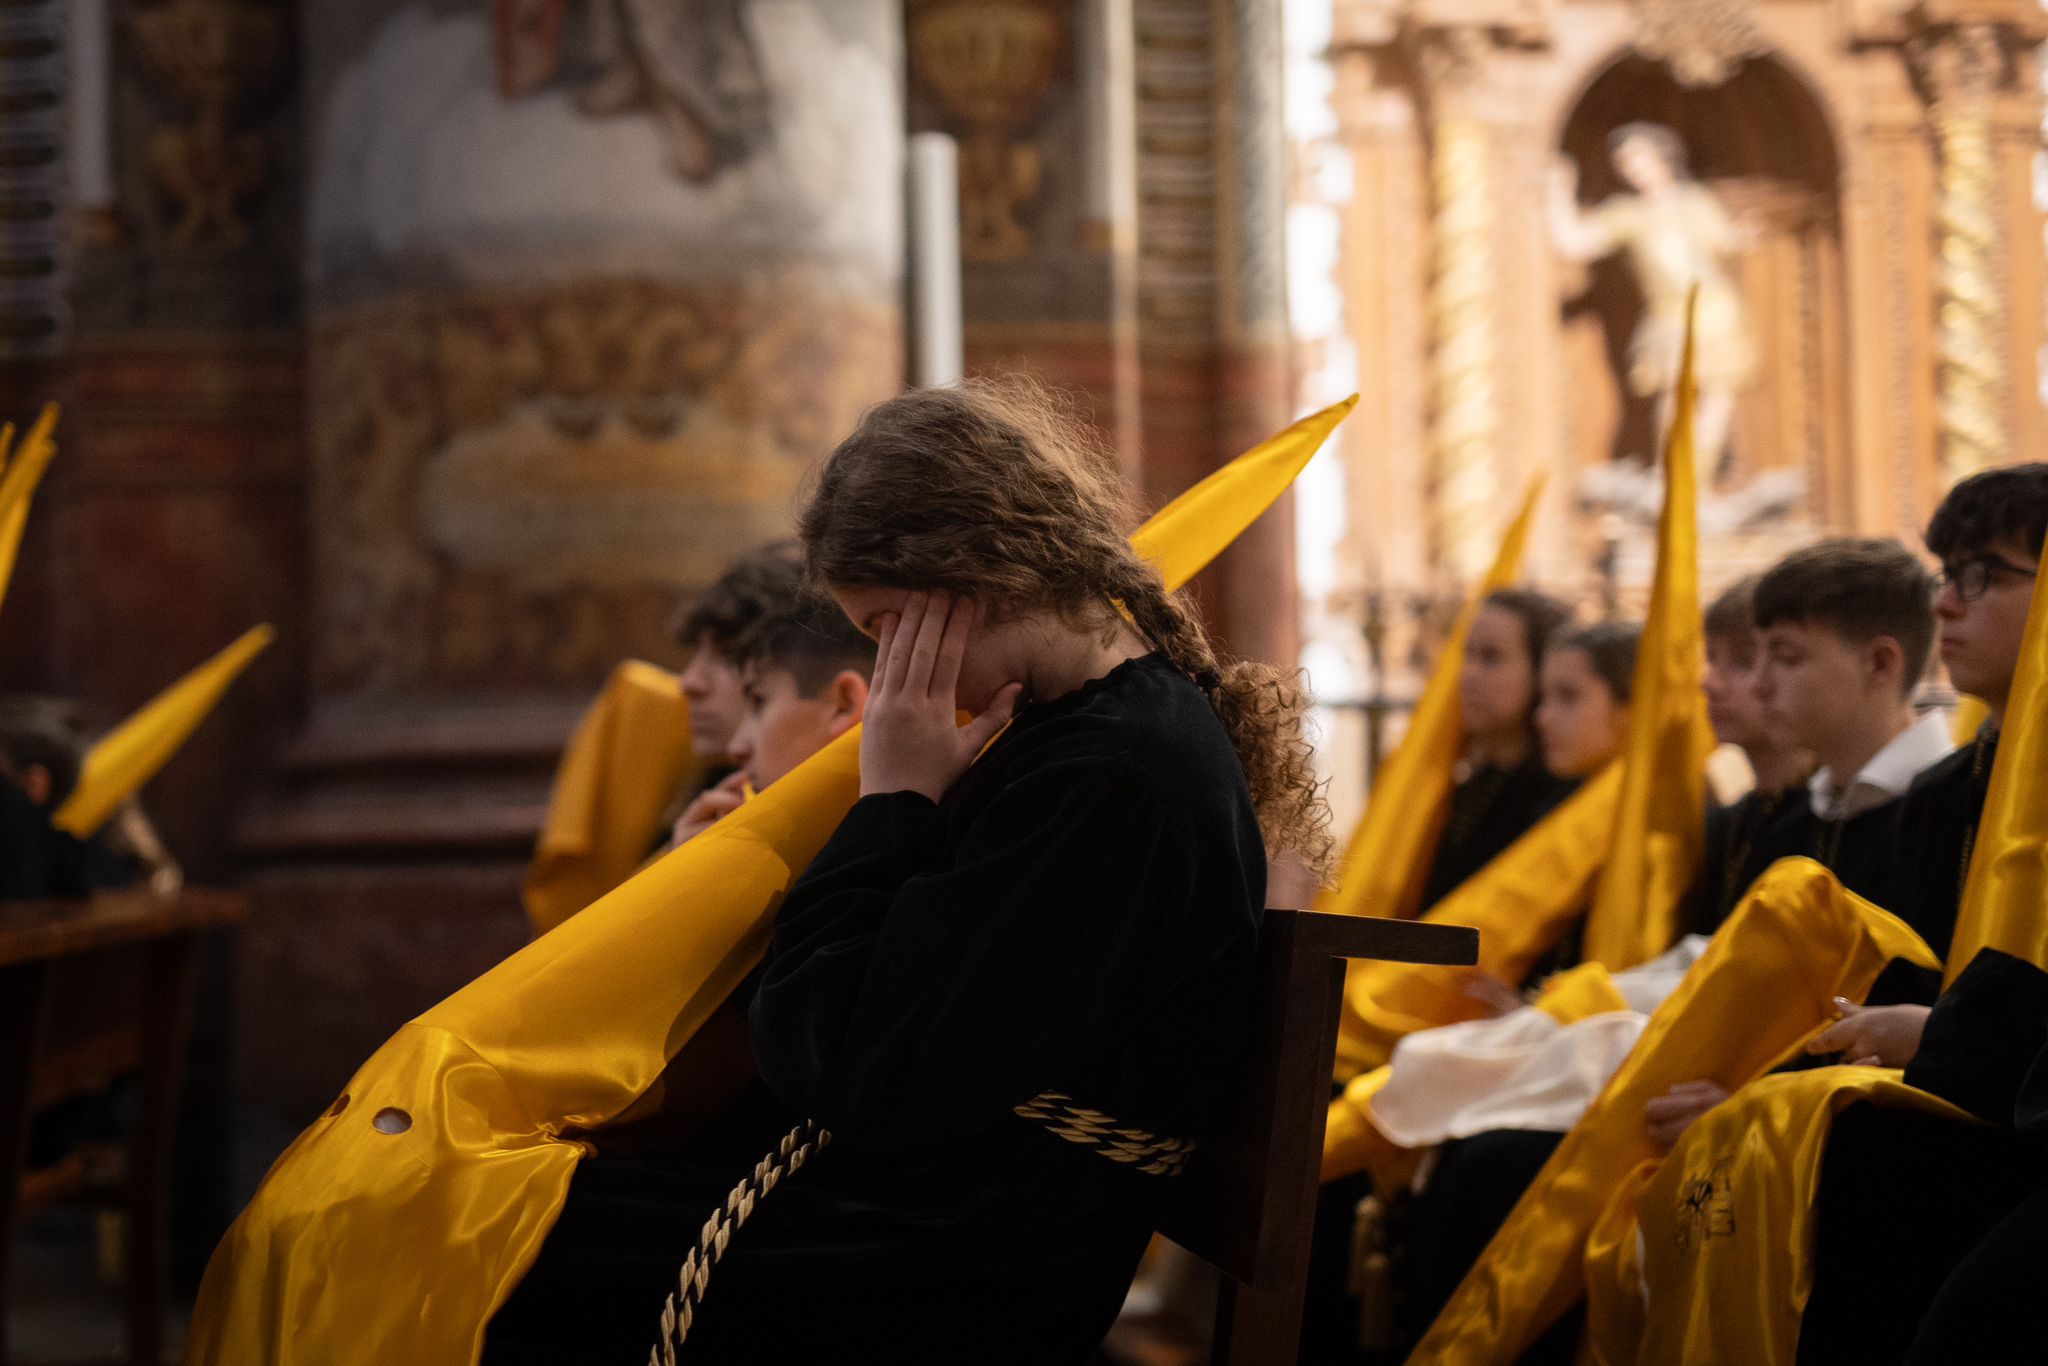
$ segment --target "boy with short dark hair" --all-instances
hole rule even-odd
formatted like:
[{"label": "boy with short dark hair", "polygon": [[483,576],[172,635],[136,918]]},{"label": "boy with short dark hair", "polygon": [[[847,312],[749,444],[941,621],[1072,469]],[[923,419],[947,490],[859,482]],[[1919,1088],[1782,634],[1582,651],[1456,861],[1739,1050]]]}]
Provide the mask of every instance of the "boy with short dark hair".
[{"label": "boy with short dark hair", "polygon": [[793,539],[770,542],[740,557],[679,614],[671,629],[678,642],[693,653],[680,676],[681,689],[690,703],[693,747],[701,764],[722,767],[729,763],[728,748],[745,710],[737,661],[740,642],[750,628],[767,616],[788,611],[796,603],[802,576],[801,550]]},{"label": "boy with short dark hair", "polygon": [[[1919,561],[1895,540],[1833,537],[1791,553],[1757,580],[1752,605],[1761,645],[1755,684],[1764,720],[1788,746],[1809,752],[1819,765],[1806,785],[1805,847],[1783,848],[1777,855],[1804,854],[1827,866],[1846,887],[1883,905],[1896,876],[1901,799],[1917,777],[1951,750],[1945,719],[1938,714],[1917,717],[1911,701],[1933,644],[1932,580]],[[1645,1123],[1653,1139],[1667,1147],[1729,1093],[1716,1082],[1702,1079],[1677,1085],[1645,1104]],[[1937,986],[1918,970],[1896,962],[1882,974],[1869,995],[1876,1001],[1928,1000]],[[1934,929],[1902,914],[1925,938]]]},{"label": "boy with short dark hair", "polygon": [[1849,889],[1882,900],[1894,850],[1892,805],[1920,774],[1952,748],[1942,716],[1917,717],[1911,700],[1926,666],[1933,639],[1932,580],[1917,558],[1894,540],[1833,537],[1792,553],[1763,575],[1754,592],[1754,612],[1763,647],[1756,684],[1767,721],[1779,729],[1788,743],[1810,752],[1818,766],[1807,788],[1817,831],[1811,854],[1834,871]]},{"label": "boy with short dark hair", "polygon": [[736,772],[698,796],[676,824],[674,835],[677,844],[697,834],[742,803],[747,789],[763,790],[856,724],[864,712],[877,647],[829,600],[801,593],[787,606],[761,617],[740,638],[732,654],[741,680],[743,713],[727,749]]},{"label": "boy with short dark hair", "polygon": [[1706,609],[1704,623],[1706,670],[1702,683],[1716,740],[1742,749],[1754,777],[1754,787],[1735,802],[1710,809],[1689,929],[1709,934],[1723,922],[1759,875],[1778,859],[1812,851],[1815,823],[1805,789],[1815,767],[1811,754],[1789,741],[1765,712],[1756,687],[1762,654],[1754,613],[1754,592],[1760,576],[1750,575],[1725,589]]},{"label": "boy with short dark hair", "polygon": [[2048,537],[2048,461],[1982,471],[1958,483],[1938,507],[1927,528],[1926,543],[1943,567],[1934,604],[1940,635],[1939,653],[1954,688],[1985,703],[1988,717],[1979,735],[1922,775],[1900,808],[1901,842],[1911,850],[1891,872],[1891,885],[1877,901],[1914,925],[1936,952],[1945,954],[1960,900],[1963,877],[1988,789],[1998,735],[2016,669],[2043,541]]},{"label": "boy with short dark hair", "polygon": [[[1904,1081],[1969,1110],[1986,1123],[1968,1124],[1862,1102],[1844,1108],[1828,1136],[1815,1203],[1814,1276],[1800,1325],[1799,1362],[1898,1360],[1919,1333],[1913,1360],[1988,1360],[2012,1349],[2012,1329],[2031,1309],[2012,1297],[2037,1282],[2048,1239],[2048,1204],[2038,1152],[2013,1130],[2023,1092],[2048,1070],[2048,975],[2021,959],[1985,948],[1931,1005],[1843,1006],[1843,1019],[1811,1044],[1847,1060],[1904,1069]],[[1898,855],[1890,889],[1874,899],[1910,922],[1937,952],[1947,957],[2048,533],[2048,462],[1978,472],[1954,486],[1930,520],[1926,542],[1943,566],[1934,608],[1940,624],[1940,652],[1955,688],[1984,702],[1990,715],[1975,740],[1923,774],[1899,806]],[[1966,1263],[1980,1280],[1972,1314],[1922,1320],[1937,1290],[1970,1246],[1996,1226],[2001,1240]]]}]

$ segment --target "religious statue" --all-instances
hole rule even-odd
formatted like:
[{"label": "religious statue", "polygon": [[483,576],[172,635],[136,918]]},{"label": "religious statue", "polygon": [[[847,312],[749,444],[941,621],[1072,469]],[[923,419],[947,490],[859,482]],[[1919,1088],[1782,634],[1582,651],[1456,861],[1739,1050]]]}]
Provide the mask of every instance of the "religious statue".
[{"label": "religious statue", "polygon": [[[1669,428],[1684,337],[1688,294],[1697,285],[1695,448],[1702,493],[1710,493],[1727,455],[1737,398],[1756,373],[1756,354],[1732,267],[1749,237],[1710,191],[1690,174],[1683,141],[1668,127],[1635,121],[1615,129],[1607,140],[1614,168],[1628,188],[1587,212],[1577,205],[1577,166],[1561,158],[1551,180],[1548,209],[1555,246],[1569,260],[1588,263],[1621,252],[1642,297],[1645,310],[1630,342],[1624,382],[1632,395],[1655,402],[1659,432]],[[1605,471],[1588,492],[1596,501],[1624,504],[1633,501],[1620,486],[1643,483],[1639,471]],[[1766,489],[1752,486],[1743,501],[1780,505],[1798,491],[1782,488],[1782,474]],[[1720,509],[1737,521],[1751,520],[1759,508]]]},{"label": "religious statue", "polygon": [[[578,92],[577,106],[590,117],[611,117],[643,109],[651,111],[676,174],[693,185],[710,181],[722,167],[742,158],[769,126],[769,94],[757,47],[744,17],[745,0],[590,0],[587,31],[598,74]],[[552,79],[561,66],[567,0],[496,0],[501,94],[512,99]]]}]

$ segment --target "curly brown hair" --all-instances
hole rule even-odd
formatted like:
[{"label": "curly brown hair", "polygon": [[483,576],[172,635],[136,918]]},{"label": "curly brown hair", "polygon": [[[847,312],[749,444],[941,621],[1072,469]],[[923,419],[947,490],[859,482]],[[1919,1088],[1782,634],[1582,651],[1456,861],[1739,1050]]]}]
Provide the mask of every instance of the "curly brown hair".
[{"label": "curly brown hair", "polygon": [[1268,847],[1290,850],[1320,877],[1331,868],[1330,816],[1303,723],[1310,702],[1301,673],[1258,662],[1219,658],[1189,598],[1166,590],[1157,570],[1131,550],[1129,539],[1139,517],[1118,467],[1073,400],[1029,379],[1008,377],[911,392],[873,407],[822,464],[798,527],[813,585],[910,587],[942,591],[978,601],[995,621],[1048,611],[1082,629],[1113,630],[1119,608],[1146,639],[1205,692],[1238,754]]}]

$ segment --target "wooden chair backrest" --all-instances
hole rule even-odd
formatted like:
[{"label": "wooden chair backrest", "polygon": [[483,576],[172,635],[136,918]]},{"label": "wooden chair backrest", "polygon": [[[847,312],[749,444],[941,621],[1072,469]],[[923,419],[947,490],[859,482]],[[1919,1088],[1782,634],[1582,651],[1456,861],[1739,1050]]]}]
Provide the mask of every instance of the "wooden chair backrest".
[{"label": "wooden chair backrest", "polygon": [[1248,1329],[1243,1315],[1232,1317],[1246,1290],[1297,1326],[1306,1280],[1346,960],[1356,958],[1435,964],[1472,964],[1477,958],[1477,931],[1425,923],[1270,910],[1262,927],[1257,999],[1232,1098],[1181,1177],[1161,1232],[1223,1273],[1226,1279],[1215,1360],[1293,1360],[1293,1337],[1282,1344],[1270,1340],[1279,1329],[1266,1325],[1256,1355],[1243,1355],[1249,1344],[1229,1342],[1233,1322]]}]

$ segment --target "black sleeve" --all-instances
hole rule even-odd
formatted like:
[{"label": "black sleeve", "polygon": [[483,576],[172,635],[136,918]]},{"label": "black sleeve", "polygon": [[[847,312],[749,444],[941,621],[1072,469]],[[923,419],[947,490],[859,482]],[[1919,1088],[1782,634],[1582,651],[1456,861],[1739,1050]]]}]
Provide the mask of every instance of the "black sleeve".
[{"label": "black sleeve", "polygon": [[1147,777],[1099,759],[1020,765],[964,832],[952,857],[944,853],[945,815],[928,799],[913,793],[879,794],[861,799],[794,887],[780,912],[751,1015],[757,1061],[765,1082],[785,1101],[851,1141],[874,1147],[924,1143],[982,1128],[1054,1082],[1106,1005],[1130,994],[1130,965],[1159,950],[1165,928],[1147,909],[1186,902],[1181,888],[1159,886],[1161,880],[1189,880],[1192,867]]},{"label": "black sleeve", "polygon": [[49,846],[53,894],[68,897],[86,897],[96,892],[132,886],[136,880],[134,872],[115,850],[98,835],[84,841],[62,831],[52,831]]},{"label": "black sleeve", "polygon": [[1732,909],[1724,904],[1729,862],[1734,852],[1736,831],[1750,809],[1744,800],[1724,807],[1709,792],[1707,799],[1701,855],[1695,876],[1679,902],[1676,919],[1681,939],[1687,934],[1712,934]]},{"label": "black sleeve", "polygon": [[25,792],[6,779],[0,777],[0,900],[29,899],[54,895],[48,853],[50,831],[47,815],[32,803]]},{"label": "black sleeve", "polygon": [[2024,1077],[2048,1041],[2048,973],[2014,956],[1989,948],[1982,950],[1933,1005],[1918,1052],[1904,1071],[1906,1083],[1940,1096],[1995,1124],[2011,1124]]}]

